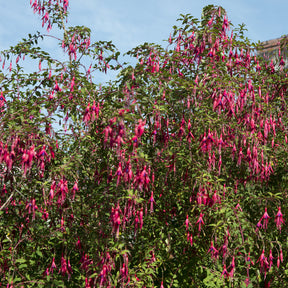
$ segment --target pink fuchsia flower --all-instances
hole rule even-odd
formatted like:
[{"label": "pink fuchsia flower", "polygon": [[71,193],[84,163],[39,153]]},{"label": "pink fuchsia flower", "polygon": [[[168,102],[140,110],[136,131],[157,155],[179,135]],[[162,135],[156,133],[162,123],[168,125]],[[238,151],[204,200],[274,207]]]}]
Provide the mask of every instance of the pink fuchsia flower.
[{"label": "pink fuchsia flower", "polygon": [[272,218],[268,215],[267,211],[267,207],[265,207],[265,211],[262,217],[263,221],[263,228],[266,229],[267,229],[268,222],[269,218]]},{"label": "pink fuchsia flower", "polygon": [[270,270],[273,264],[273,260],[274,258],[272,254],[272,250],[270,248],[269,259],[269,270]]},{"label": "pink fuchsia flower", "polygon": [[121,180],[121,177],[123,173],[122,170],[122,165],[120,161],[118,167],[118,168],[115,174],[116,177],[117,175],[117,181],[116,186],[118,186]]},{"label": "pink fuchsia flower", "polygon": [[200,215],[196,223],[198,223],[199,227],[198,228],[199,233],[201,230],[201,226],[205,224],[203,219],[204,215],[205,214],[200,213]]},{"label": "pink fuchsia flower", "polygon": [[146,122],[141,120],[143,119],[139,119],[138,124],[135,128],[135,135],[139,138],[141,137],[144,132],[145,128],[144,129],[145,123]]},{"label": "pink fuchsia flower", "polygon": [[54,197],[55,193],[56,186],[56,182],[54,181],[53,181],[50,188],[49,196],[49,200],[52,201]]},{"label": "pink fuchsia flower", "polygon": [[40,158],[40,161],[44,161],[44,157],[47,156],[46,148],[46,144],[45,146],[44,144],[41,150],[39,150],[38,155],[39,160]]},{"label": "pink fuchsia flower", "polygon": [[143,209],[142,207],[139,213],[139,220],[140,230],[142,230],[143,224]]},{"label": "pink fuchsia flower", "polygon": [[67,271],[68,275],[68,279],[70,279],[71,275],[73,272],[70,262],[70,259],[68,259],[67,267],[68,269],[68,273]]},{"label": "pink fuchsia flower", "polygon": [[258,260],[256,261],[259,262],[260,262],[260,271],[263,272],[263,270],[266,276],[267,267],[268,268],[269,268],[269,264],[266,255],[265,257],[265,253],[264,249],[263,249],[261,254]]},{"label": "pink fuchsia flower", "polygon": [[221,275],[221,278],[223,275],[225,279],[226,277],[229,278],[230,274],[228,272],[226,268],[226,266],[224,263],[223,271]]},{"label": "pink fuchsia flower", "polygon": [[235,208],[237,210],[241,211],[242,212],[243,211],[239,203],[238,203]]},{"label": "pink fuchsia flower", "polygon": [[190,222],[188,217],[188,213],[186,216],[185,224],[186,228],[186,232],[189,228]]},{"label": "pink fuchsia flower", "polygon": [[99,116],[99,109],[100,111],[99,102],[96,107],[95,101],[94,99],[93,103],[92,107],[91,120],[92,121],[94,121],[96,117],[97,120]]},{"label": "pink fuchsia flower", "polygon": [[37,212],[35,212],[38,208],[36,204],[36,200],[35,199],[31,199],[33,200],[28,203],[27,204],[25,209],[28,210],[28,214],[31,214],[31,212],[33,213],[32,220],[35,220],[35,213]]},{"label": "pink fuchsia flower", "polygon": [[6,103],[6,100],[4,96],[3,91],[1,91],[0,102],[0,108],[5,105],[3,104]]},{"label": "pink fuchsia flower", "polygon": [[84,115],[83,120],[86,124],[90,121],[91,117],[90,108],[90,103],[88,103],[87,107],[86,107]]},{"label": "pink fuchsia flower", "polygon": [[57,80],[55,80],[55,84],[54,89],[57,93],[58,91],[61,92],[61,88],[59,86]]},{"label": "pink fuchsia flower", "polygon": [[124,262],[121,269],[120,270],[120,274],[121,272],[122,279],[126,279],[128,276],[128,268]]},{"label": "pink fuchsia flower", "polygon": [[49,268],[45,268],[47,269],[43,272],[43,276],[49,276],[50,275]]},{"label": "pink fuchsia flower", "polygon": [[281,232],[282,225],[284,224],[283,215],[281,212],[281,208],[279,205],[278,210],[278,211],[275,218],[275,221],[277,229],[281,231],[279,232]]},{"label": "pink fuchsia flower", "polygon": [[219,253],[219,252],[214,246],[213,241],[211,241],[211,243],[210,247],[208,251],[211,253],[211,257],[217,259],[218,259]]},{"label": "pink fuchsia flower", "polygon": [[153,191],[151,191],[151,196],[149,202],[150,200],[150,212],[151,214],[154,210],[154,205],[155,201],[154,198]]},{"label": "pink fuchsia flower", "polygon": [[193,235],[188,232],[187,235],[187,242],[190,242],[191,247],[193,244]]},{"label": "pink fuchsia flower", "polygon": [[73,77],[70,84],[70,91],[73,92],[74,90],[75,81],[75,77]]},{"label": "pink fuchsia flower", "polygon": [[53,90],[49,96],[49,100],[52,100],[54,97],[54,92]]},{"label": "pink fuchsia flower", "polygon": [[119,205],[118,203],[116,208],[112,207],[111,212],[110,218],[111,218],[112,225],[113,231],[116,235],[116,238],[120,237],[119,236],[119,229],[122,222],[121,219],[120,214],[121,216],[122,212]]},{"label": "pink fuchsia flower", "polygon": [[254,265],[254,262],[251,260],[250,255],[250,251],[248,254],[247,260],[249,267],[251,263],[251,265]]},{"label": "pink fuchsia flower", "polygon": [[28,166],[28,164],[29,156],[26,149],[23,152],[21,159],[22,168],[24,171],[24,175],[25,177],[27,172]]},{"label": "pink fuchsia flower", "polygon": [[277,262],[277,267],[279,270],[280,262],[283,262],[283,253],[281,248],[280,253],[280,255],[278,255]]},{"label": "pink fuchsia flower", "polygon": [[[62,216],[60,223],[61,227],[60,225],[60,228],[63,233],[65,230],[65,222]],[[62,260],[61,259],[61,261],[62,261]]]},{"label": "pink fuchsia flower", "polygon": [[235,270],[235,258],[233,255],[232,261],[230,266],[231,268],[230,273],[229,273],[231,278],[233,278]]},{"label": "pink fuchsia flower", "polygon": [[58,186],[57,193],[54,195],[58,195],[57,203],[60,205],[62,205],[64,202],[66,198],[66,196],[68,193],[68,185],[67,180],[63,177],[64,178],[60,180],[58,184]]},{"label": "pink fuchsia flower", "polygon": [[258,229],[263,227],[262,226],[261,220],[262,220],[261,218],[256,225],[257,229],[256,227],[256,231],[260,230]]},{"label": "pink fuchsia flower", "polygon": [[79,237],[78,235],[78,239],[76,243],[76,247],[79,249],[81,249],[81,242]]},{"label": "pink fuchsia flower", "polygon": [[[264,227],[262,228],[267,229],[268,222],[269,218],[272,218],[268,215],[267,208],[268,207],[265,207],[265,211],[263,215],[256,225],[257,227],[256,231],[260,228]],[[263,225],[262,225],[261,221],[262,222],[263,219]]]},{"label": "pink fuchsia flower", "polygon": [[53,274],[54,269],[56,269],[57,268],[55,263],[55,259],[53,256],[52,263],[50,269],[51,274]]},{"label": "pink fuchsia flower", "polygon": [[271,71],[271,73],[274,73],[275,71],[274,62],[273,64],[273,59],[271,59],[270,65]]},{"label": "pink fuchsia flower", "polygon": [[61,261],[61,266],[59,270],[59,275],[60,273],[63,277],[66,273],[68,273],[66,260],[63,256],[62,254]]},{"label": "pink fuchsia flower", "polygon": [[280,257],[278,255],[277,262],[277,267],[279,270],[280,262]]},{"label": "pink fuchsia flower", "polygon": [[75,194],[77,190],[78,193],[79,189],[78,186],[78,182],[76,180],[72,189],[72,200],[76,199],[75,198]]},{"label": "pink fuchsia flower", "polygon": [[282,71],[285,65],[285,62],[282,55],[281,58],[279,65],[280,65],[280,70]]}]

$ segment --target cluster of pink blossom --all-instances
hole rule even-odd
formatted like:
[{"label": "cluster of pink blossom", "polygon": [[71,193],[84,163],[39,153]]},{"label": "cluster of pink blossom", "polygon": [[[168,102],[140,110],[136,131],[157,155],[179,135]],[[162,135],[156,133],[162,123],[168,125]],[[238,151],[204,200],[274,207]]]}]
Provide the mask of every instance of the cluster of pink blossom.
[{"label": "cluster of pink blossom", "polygon": [[[47,153],[45,144],[41,145],[38,141],[38,136],[31,134],[28,142],[21,141],[21,138],[17,136],[13,138],[13,136],[4,143],[0,140],[0,164],[5,164],[7,171],[12,171],[13,167],[18,165],[22,167],[24,176],[32,169],[33,163],[37,164],[39,176],[42,178],[45,170],[45,163],[48,163],[55,157],[54,150],[51,146],[49,146],[50,154]],[[38,146],[38,152],[35,147],[35,143]]]}]

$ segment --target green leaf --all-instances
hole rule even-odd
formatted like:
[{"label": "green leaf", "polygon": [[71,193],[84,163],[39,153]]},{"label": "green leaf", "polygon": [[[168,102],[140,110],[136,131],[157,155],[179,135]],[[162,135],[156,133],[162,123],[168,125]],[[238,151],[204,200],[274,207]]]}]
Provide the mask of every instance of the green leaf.
[{"label": "green leaf", "polygon": [[19,258],[18,260],[17,258],[15,262],[18,263],[25,263],[26,261],[27,260],[23,258]]}]

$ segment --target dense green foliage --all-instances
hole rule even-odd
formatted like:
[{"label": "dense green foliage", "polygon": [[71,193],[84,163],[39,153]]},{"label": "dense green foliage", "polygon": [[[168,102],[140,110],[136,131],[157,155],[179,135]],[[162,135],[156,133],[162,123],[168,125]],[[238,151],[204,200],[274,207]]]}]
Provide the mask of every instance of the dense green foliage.
[{"label": "dense green foliage", "polygon": [[[277,64],[257,56],[256,46],[245,37],[243,26],[232,30],[223,8],[210,5],[204,8],[201,21],[189,15],[181,15],[179,27],[174,26],[166,48],[146,43],[128,52],[136,65],[121,64],[118,60],[120,54],[111,42],[90,42],[90,29],[85,27],[65,27],[69,0],[32,1],[32,8],[42,16],[43,25],[49,30],[56,24],[63,32],[63,39],[59,39],[59,44],[66,53],[67,61],[55,59],[37,45],[45,36],[39,34],[31,35],[9,50],[1,52],[2,70],[0,106],[0,282],[3,287],[235,287],[277,287],[287,284],[287,229],[283,220],[288,211],[287,194],[287,76],[280,52]],[[92,78],[98,71],[105,73],[109,68],[119,72],[117,80],[100,85]],[[21,65],[24,56],[37,60],[37,68],[28,73]]]}]

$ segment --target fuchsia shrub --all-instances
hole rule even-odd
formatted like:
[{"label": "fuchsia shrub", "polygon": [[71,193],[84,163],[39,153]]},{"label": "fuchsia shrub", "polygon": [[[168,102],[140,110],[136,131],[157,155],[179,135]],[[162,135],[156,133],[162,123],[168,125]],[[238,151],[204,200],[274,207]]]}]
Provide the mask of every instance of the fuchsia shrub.
[{"label": "fuchsia shrub", "polygon": [[[47,30],[62,29],[64,38],[58,40],[67,57],[65,62],[55,59],[36,45],[45,35],[31,35],[9,50],[1,52],[2,72],[0,106],[0,280],[2,287],[252,287],[278,287],[287,283],[287,229],[285,222],[288,207],[287,198],[287,76],[281,51],[277,63],[257,56],[255,45],[245,38],[242,27],[232,30],[224,9],[210,5],[203,9],[203,17],[200,21],[189,15],[181,15],[181,25],[171,33],[167,48],[145,43],[127,53],[137,61],[134,66],[118,63],[119,53],[111,42],[91,42],[90,29],[85,27],[66,27],[68,0],[32,1],[30,4],[35,13],[40,15],[42,24]],[[119,78],[106,84],[99,85],[92,79],[96,72],[105,72],[109,69],[118,70]],[[35,72],[26,73],[20,68],[26,56],[37,60]]]}]

